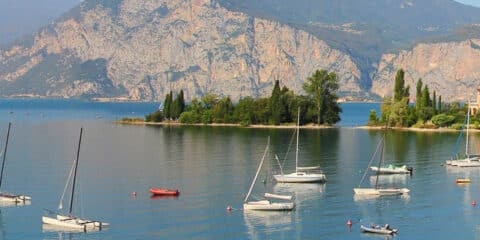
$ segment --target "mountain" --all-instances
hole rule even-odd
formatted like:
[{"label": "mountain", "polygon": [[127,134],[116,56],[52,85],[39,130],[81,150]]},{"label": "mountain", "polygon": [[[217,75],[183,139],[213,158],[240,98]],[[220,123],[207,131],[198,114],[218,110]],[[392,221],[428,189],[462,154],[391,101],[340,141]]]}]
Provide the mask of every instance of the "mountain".
[{"label": "mountain", "polygon": [[340,95],[346,99],[363,100],[390,94],[393,89],[393,77],[398,67],[406,68],[407,83],[415,84],[419,77],[447,101],[462,99],[464,95],[455,95],[466,89],[461,86],[472,86],[476,84],[479,33],[477,25],[480,21],[480,9],[460,4],[450,0],[339,0],[335,1],[323,0],[242,0],[87,0],[32,36],[0,50],[0,95],[4,97],[23,96],[50,97],[122,97],[132,100],[161,101],[167,92],[183,89],[187,100],[210,92],[229,96],[236,100],[243,96],[261,96],[269,94],[276,78],[295,92],[301,92],[301,85],[314,70],[323,69],[336,72],[340,80]]},{"label": "mountain", "polygon": [[0,45],[6,44],[16,39],[32,33],[36,31],[41,27],[47,25],[54,20],[73,7],[81,2],[81,0],[40,0],[42,1],[34,0],[0,0]]},{"label": "mountain", "polygon": [[300,90],[302,82],[316,69],[327,69],[338,73],[345,90],[362,93],[358,83],[360,71],[348,55],[330,47],[324,42],[305,32],[277,22],[251,17],[243,13],[228,11],[213,0],[197,0],[149,1],[125,0],[121,1],[87,1],[54,24],[34,35],[33,42],[26,42],[22,45],[16,45],[0,53],[0,60],[3,64],[0,70],[0,89],[3,96],[92,97],[125,97],[132,100],[160,101],[170,90],[177,91],[183,89],[187,100],[211,92],[230,96],[236,100],[243,96],[262,96],[270,92],[276,78],[293,89]]}]

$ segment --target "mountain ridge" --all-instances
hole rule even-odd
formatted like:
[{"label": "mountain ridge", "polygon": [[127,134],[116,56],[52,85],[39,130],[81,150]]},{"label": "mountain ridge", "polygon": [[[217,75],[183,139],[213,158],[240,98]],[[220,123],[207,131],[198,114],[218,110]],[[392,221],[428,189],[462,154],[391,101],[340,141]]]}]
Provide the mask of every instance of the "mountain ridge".
[{"label": "mountain ridge", "polygon": [[[168,91],[184,89],[187,100],[210,92],[230,96],[235,100],[247,95],[257,97],[265,95],[271,91],[273,80],[279,79],[288,87],[300,93],[302,82],[315,70],[320,68],[336,72],[340,79],[340,94],[346,100],[363,100],[388,95],[391,90],[386,90],[393,72],[400,67],[412,67],[412,83],[424,76],[420,66],[397,59],[416,54],[417,58],[429,58],[414,51],[428,37],[440,39],[450,33],[457,42],[469,41],[476,42],[475,26],[470,22],[480,20],[480,14],[473,16],[467,12],[480,13],[479,9],[467,7],[448,0],[436,0],[432,4],[445,5],[466,11],[459,23],[446,26],[440,35],[430,34],[424,29],[408,33],[401,29],[391,36],[376,25],[366,23],[342,21],[333,18],[330,22],[316,21],[329,16],[310,16],[310,20],[295,13],[302,12],[301,4],[297,3],[299,10],[288,1],[282,9],[274,10],[281,14],[290,9],[291,15],[296,17],[276,22],[271,20],[279,17],[275,15],[260,18],[240,7],[239,2],[260,11],[252,1],[218,0],[161,1],[111,0],[90,0],[84,2],[29,39],[0,50],[0,94],[4,97],[29,95],[51,97],[125,97],[132,100],[161,101]],[[478,49],[457,44],[431,46],[463,49],[461,54],[441,56],[460,58],[465,54],[475,56]],[[401,9],[399,3],[409,7],[424,6],[427,1],[384,1],[395,5],[394,10]],[[337,2],[301,0],[306,3],[316,2],[309,12],[313,15],[315,6],[344,6],[346,1]],[[436,75],[436,79],[425,78],[427,83],[440,86],[451,73],[440,71],[443,75]],[[374,4],[369,1],[358,1],[342,13],[348,15],[359,4]],[[471,82],[477,72],[473,67],[464,79]],[[415,38],[394,38],[401,33],[419,35]],[[451,33],[459,29],[464,31],[464,35]],[[423,53],[443,53],[432,49]],[[445,88],[439,87],[438,92],[444,94]],[[447,94],[453,100],[457,99],[454,94]],[[461,66],[463,61],[457,60],[456,65]],[[267,4],[271,2],[265,1],[255,4]],[[407,18],[400,15],[399,20]],[[393,44],[385,45],[389,40]]]}]

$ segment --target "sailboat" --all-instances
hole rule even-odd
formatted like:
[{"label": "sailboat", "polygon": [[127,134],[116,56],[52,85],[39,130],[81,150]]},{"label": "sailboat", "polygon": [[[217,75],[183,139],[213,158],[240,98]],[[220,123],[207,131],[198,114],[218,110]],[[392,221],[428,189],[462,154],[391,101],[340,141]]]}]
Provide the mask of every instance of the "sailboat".
[{"label": "sailboat", "polygon": [[[310,172],[316,170],[317,172],[320,168],[319,166],[303,167],[299,167],[298,164],[299,140],[299,131],[300,113],[300,109],[298,109],[297,120],[296,137],[296,141],[295,168],[295,172],[288,174],[284,174],[281,165],[280,166],[281,174],[275,175],[273,176],[276,181],[282,183],[303,183],[322,182],[326,182],[326,177],[324,173],[320,173]],[[278,157],[277,160],[278,162]]]},{"label": "sailboat", "polygon": [[[29,204],[31,200],[31,197],[23,195],[18,195],[9,193],[1,192],[0,193],[0,205],[5,205],[5,206],[9,205],[18,204]],[[11,126],[11,123],[9,123],[7,132],[5,145],[2,153],[3,155],[1,170],[0,175],[0,187],[1,187],[3,179],[5,163],[6,159],[7,147],[8,145]],[[4,204],[7,203],[9,204]]]},{"label": "sailboat", "polygon": [[[453,154],[451,160],[447,160],[445,163],[446,165],[462,167],[480,167],[480,155],[476,154],[470,154],[469,151],[469,139],[470,107],[470,103],[469,101],[468,106],[466,124],[466,140],[465,153],[466,157],[462,159],[453,159]],[[462,133],[463,132],[461,132],[458,139],[456,149],[458,149],[458,143],[461,137]]]},{"label": "sailboat", "polygon": [[74,162],[68,179],[67,180],[60,202],[59,206],[59,210],[63,208],[62,204],[64,195],[67,188],[70,182],[70,179],[73,172],[73,179],[71,185],[71,190],[69,210],[68,214],[64,214],[53,211],[47,210],[47,216],[42,216],[42,222],[45,224],[55,225],[56,226],[69,229],[79,229],[84,231],[91,230],[100,230],[104,227],[108,227],[110,224],[99,221],[85,219],[73,215],[73,210],[75,190],[77,175],[78,164],[79,160],[80,148],[82,137],[83,128],[80,128],[80,135],[78,145],[76,158]]},{"label": "sailboat", "polygon": [[[378,185],[378,181],[380,172],[378,170],[376,173],[376,179],[374,188],[364,188],[360,187],[365,178],[369,168],[367,166],[367,170],[363,176],[360,182],[358,187],[353,189],[355,195],[370,195],[375,196],[392,195],[396,195],[407,194],[410,190],[407,188],[380,188]],[[385,132],[377,146],[375,153],[373,154],[372,158],[369,163],[369,167],[371,165],[376,156],[379,151],[380,153],[380,158],[378,167],[380,167],[383,161],[384,151],[384,146],[385,136]]]},{"label": "sailboat", "polygon": [[268,142],[258,167],[254,178],[251,184],[248,192],[244,200],[243,209],[246,210],[250,210],[273,211],[288,211],[293,209],[295,205],[292,201],[292,196],[282,195],[277,194],[265,193],[264,198],[288,200],[285,202],[272,202],[267,199],[256,201],[248,201],[256,181],[264,162],[269,146],[269,139]]}]

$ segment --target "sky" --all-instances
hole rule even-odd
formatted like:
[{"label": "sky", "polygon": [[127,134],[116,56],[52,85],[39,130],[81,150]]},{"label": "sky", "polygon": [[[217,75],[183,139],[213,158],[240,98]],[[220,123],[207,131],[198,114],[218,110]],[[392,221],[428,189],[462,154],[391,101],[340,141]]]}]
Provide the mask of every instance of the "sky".
[{"label": "sky", "polygon": [[455,0],[461,3],[473,6],[480,7],[480,0]]}]

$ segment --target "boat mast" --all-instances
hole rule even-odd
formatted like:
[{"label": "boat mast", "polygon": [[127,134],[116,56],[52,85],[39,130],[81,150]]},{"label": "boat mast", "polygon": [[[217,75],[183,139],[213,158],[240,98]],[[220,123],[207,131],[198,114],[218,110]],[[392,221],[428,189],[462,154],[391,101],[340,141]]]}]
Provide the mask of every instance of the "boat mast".
[{"label": "boat mast", "polygon": [[80,146],[82,137],[83,128],[81,128],[80,131],[80,135],[78,145],[76,160],[75,164],[74,173],[73,179],[71,196],[70,203],[69,213],[71,216],[73,208],[73,203],[74,197],[75,187],[77,172],[78,163],[80,150]]},{"label": "boat mast", "polygon": [[296,163],[296,172],[298,175],[298,157],[299,145],[298,147],[299,143],[299,130],[300,114],[300,107],[298,108],[297,119],[297,134],[296,139],[297,137],[296,142],[296,157],[295,155]]},{"label": "boat mast", "polygon": [[466,141],[466,146],[465,153],[467,158],[469,158],[469,154],[468,150],[469,144],[469,130],[470,114],[470,101],[468,101],[467,118],[467,124]]},{"label": "boat mast", "polygon": [[9,135],[11,126],[11,122],[9,122],[7,133],[5,147],[4,146],[3,156],[2,165],[0,175],[0,189],[1,187],[3,176],[4,168],[6,157],[7,148],[9,139]]},{"label": "boat mast", "polygon": [[270,136],[269,138],[268,136],[267,145],[266,147],[260,163],[258,167],[257,171],[249,189],[249,190],[244,200],[244,202],[248,202],[247,201],[250,195],[260,171],[264,161],[266,155],[269,147]]},{"label": "boat mast", "polygon": [[383,137],[382,138],[381,142],[382,146],[382,149],[380,153],[380,158],[377,172],[375,184],[375,189],[379,188],[378,187],[378,183],[380,172],[381,165],[383,160],[385,148],[385,138],[386,132],[385,132]]}]

